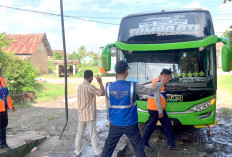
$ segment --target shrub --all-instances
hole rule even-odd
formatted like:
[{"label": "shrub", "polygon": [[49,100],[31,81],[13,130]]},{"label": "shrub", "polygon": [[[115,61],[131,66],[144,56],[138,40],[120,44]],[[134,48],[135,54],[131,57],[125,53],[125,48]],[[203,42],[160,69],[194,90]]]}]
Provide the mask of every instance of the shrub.
[{"label": "shrub", "polygon": [[48,59],[48,74],[49,74],[53,73],[56,69],[56,65],[53,64],[53,58],[49,58],[51,59]]},{"label": "shrub", "polygon": [[55,52],[54,57],[53,56],[54,60],[59,60],[63,58],[63,55],[59,52]]},{"label": "shrub", "polygon": [[38,75],[39,71],[38,68],[34,67],[29,61],[24,61],[20,58],[19,58],[12,53],[1,53],[0,56],[0,66],[2,67],[3,71],[3,78],[5,78],[7,82],[10,93],[21,93],[29,91],[34,91],[33,85],[34,85],[35,81],[36,83],[35,79]]}]

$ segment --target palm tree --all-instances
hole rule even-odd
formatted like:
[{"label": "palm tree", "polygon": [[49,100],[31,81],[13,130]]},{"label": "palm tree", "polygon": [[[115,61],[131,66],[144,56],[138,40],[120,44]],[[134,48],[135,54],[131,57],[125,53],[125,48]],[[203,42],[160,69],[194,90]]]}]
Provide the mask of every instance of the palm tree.
[{"label": "palm tree", "polygon": [[81,57],[85,56],[86,52],[86,49],[84,45],[80,46],[80,48],[78,49],[78,53],[80,57]]}]

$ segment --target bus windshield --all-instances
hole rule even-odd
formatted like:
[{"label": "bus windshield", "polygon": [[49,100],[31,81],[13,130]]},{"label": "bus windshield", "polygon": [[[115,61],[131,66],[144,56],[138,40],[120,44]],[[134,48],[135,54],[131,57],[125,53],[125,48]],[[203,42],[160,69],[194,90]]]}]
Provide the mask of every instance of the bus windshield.
[{"label": "bus windshield", "polygon": [[154,42],[154,43],[167,41],[172,40],[176,40],[177,43],[179,39],[180,40],[184,40],[186,41],[191,39],[209,36],[214,34],[213,26],[209,12],[205,11],[192,11],[190,12],[187,11],[183,12],[172,12],[156,13],[140,15],[135,15],[126,17],[121,21],[119,33],[119,41],[127,43],[139,43]]},{"label": "bus windshield", "polygon": [[172,74],[172,78],[171,82],[167,84],[167,87],[180,89],[185,88],[198,88],[196,89],[205,88],[216,88],[216,72],[215,65],[216,63],[214,53],[214,45],[209,46],[205,47],[190,49],[167,50],[163,51],[148,51],[144,52],[134,51],[132,52],[124,51],[121,54],[121,58],[127,61],[130,68],[127,78],[129,81],[133,81],[144,84],[149,83],[156,77],[158,77],[160,73],[163,68],[169,69],[173,72]]}]

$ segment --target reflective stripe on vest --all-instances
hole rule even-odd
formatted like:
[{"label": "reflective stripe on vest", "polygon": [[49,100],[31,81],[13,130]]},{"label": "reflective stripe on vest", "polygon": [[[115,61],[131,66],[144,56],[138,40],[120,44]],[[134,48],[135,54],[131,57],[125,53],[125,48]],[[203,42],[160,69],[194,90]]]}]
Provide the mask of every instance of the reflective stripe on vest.
[{"label": "reflective stripe on vest", "polygon": [[[136,106],[136,102],[137,101],[133,102],[133,97],[134,89],[133,82],[131,82],[130,97],[130,105],[127,104],[127,105],[120,106],[114,105],[109,104],[108,107],[111,108],[117,108],[121,109],[130,108],[134,106],[135,104]],[[110,86],[110,83],[108,83],[107,88],[107,95],[110,101],[110,94],[109,90]]]}]

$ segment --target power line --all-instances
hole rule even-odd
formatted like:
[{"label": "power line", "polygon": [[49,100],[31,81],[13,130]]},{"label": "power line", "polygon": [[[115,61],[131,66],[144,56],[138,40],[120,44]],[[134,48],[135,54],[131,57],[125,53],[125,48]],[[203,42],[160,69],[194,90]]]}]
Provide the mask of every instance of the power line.
[{"label": "power line", "polygon": [[[100,14],[130,14],[127,12],[119,12],[121,13],[117,12],[106,13],[102,12],[76,12],[76,11],[74,12],[80,14],[78,13],[85,13],[83,14],[87,13]],[[91,3],[106,2],[110,2],[108,1],[100,1],[96,2],[92,1],[93,2],[80,2],[83,3]],[[232,15],[232,14],[210,14],[213,15],[220,15],[218,16]],[[79,3],[63,3],[66,4],[81,4]],[[0,5],[1,6],[11,8],[15,8],[13,7],[12,7]],[[67,12],[72,12],[74,11],[64,11]],[[116,1],[109,1],[112,2],[118,2]],[[20,9],[19,7],[18,9]]]},{"label": "power line", "polygon": [[[112,17],[100,17],[86,16],[72,16],[70,17],[79,18],[90,18],[103,19],[113,19],[111,20],[116,19],[122,19],[122,17],[117,17],[119,18],[115,17],[116,18]],[[13,13],[10,11],[1,11],[0,9],[0,13]],[[27,12],[24,13],[27,14]],[[68,16],[70,15],[65,15]],[[23,13],[22,11],[21,13]]]},{"label": "power line", "polygon": [[[99,21],[93,20],[89,20],[83,18],[91,18],[106,19],[120,19],[122,18],[106,17],[98,17],[84,16],[86,17],[80,16],[73,16],[65,15],[64,17],[76,19],[85,21],[94,22],[105,24],[115,25],[119,25],[117,24],[106,22]],[[55,16],[60,16],[60,14],[51,13],[38,11],[34,10],[23,9],[19,8],[6,6],[0,5],[2,7],[3,7],[11,9],[23,11],[27,12],[31,12],[43,14]],[[232,20],[232,19],[212,19],[215,20]],[[91,13],[89,12],[81,12],[84,13]],[[231,14],[226,14],[229,15]],[[79,11],[78,13],[80,13]]]},{"label": "power line", "polygon": [[[2,7],[3,7],[11,9],[23,11],[36,13],[48,15],[57,16],[62,16],[59,14],[51,13],[38,11],[34,10],[23,9],[19,8],[6,6],[0,5]],[[118,25],[120,24],[116,24],[107,22],[98,21],[94,20],[89,20],[78,17],[64,15],[64,17],[76,19],[84,21],[94,22],[98,23],[107,24],[114,25]]]},{"label": "power line", "polygon": [[[86,16],[71,16],[67,15],[64,17],[75,18],[81,19],[85,20],[82,18],[88,18],[103,19],[113,19],[111,20],[115,19],[119,19],[119,20],[123,18],[121,17],[100,17]],[[1,13],[10,13],[10,11],[4,11],[4,12],[0,10]],[[232,19],[212,19],[215,20],[232,20]],[[47,14],[52,14],[52,15],[55,13],[49,13]],[[59,17],[59,14],[55,14],[58,15]],[[45,13],[44,11],[43,13]]]}]

